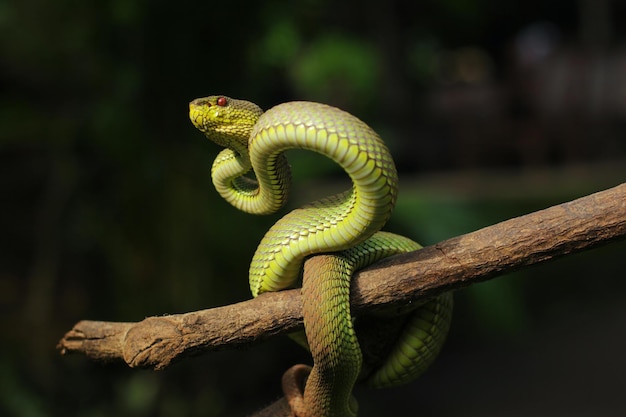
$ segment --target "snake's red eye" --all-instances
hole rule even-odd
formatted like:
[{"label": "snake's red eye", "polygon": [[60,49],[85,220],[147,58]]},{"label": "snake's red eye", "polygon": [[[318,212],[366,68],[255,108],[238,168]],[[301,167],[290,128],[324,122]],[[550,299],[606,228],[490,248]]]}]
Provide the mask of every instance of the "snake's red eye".
[{"label": "snake's red eye", "polygon": [[219,97],[216,102],[217,105],[222,107],[225,106],[226,106],[227,102],[226,98],[224,97]]}]

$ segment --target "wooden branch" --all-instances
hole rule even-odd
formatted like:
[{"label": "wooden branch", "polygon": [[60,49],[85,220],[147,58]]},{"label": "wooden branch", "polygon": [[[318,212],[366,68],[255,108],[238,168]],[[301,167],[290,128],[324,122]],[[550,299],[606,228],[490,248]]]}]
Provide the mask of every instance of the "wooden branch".
[{"label": "wooden branch", "polygon": [[[510,220],[441,242],[418,251],[385,259],[357,273],[354,278],[351,301],[354,313],[393,308],[402,308],[442,292],[461,288],[515,270],[608,243],[626,237],[626,182],[614,188]],[[115,323],[91,321],[81,321],[57,344],[62,354],[79,353],[97,360],[124,360],[129,366],[161,369],[182,358],[196,353],[247,345],[302,327],[301,300],[299,289],[264,294],[255,299],[227,306],[183,314],[148,318],[138,323]]]}]

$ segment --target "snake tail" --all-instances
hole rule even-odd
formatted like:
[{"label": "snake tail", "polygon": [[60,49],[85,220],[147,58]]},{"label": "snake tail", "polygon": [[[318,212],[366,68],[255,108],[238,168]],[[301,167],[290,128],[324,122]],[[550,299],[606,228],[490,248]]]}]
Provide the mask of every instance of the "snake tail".
[{"label": "snake tail", "polygon": [[357,416],[357,405],[351,394],[361,369],[362,357],[352,324],[349,308],[350,281],[355,265],[342,255],[326,254],[310,258],[305,265],[302,293],[305,330],[314,364],[305,386],[304,395],[304,403],[309,414],[315,416]]},{"label": "snake tail", "polygon": [[[311,258],[305,263],[302,291],[305,330],[314,365],[312,369],[298,364],[286,372],[283,381],[283,390],[296,416],[301,417],[353,417],[357,415],[358,405],[351,393],[356,382],[361,377],[368,386],[383,388],[404,384],[416,378],[426,370],[436,357],[448,331],[452,306],[450,293],[438,296],[408,313],[398,338],[392,344],[391,352],[367,375],[361,375],[362,353],[352,324],[353,320],[349,306],[351,276],[357,271],[385,257],[420,249],[420,245],[405,237],[385,232],[378,232],[362,243],[347,250],[331,254],[323,254]],[[301,379],[306,378],[306,384],[302,390]],[[398,317],[391,320],[403,320]]]}]

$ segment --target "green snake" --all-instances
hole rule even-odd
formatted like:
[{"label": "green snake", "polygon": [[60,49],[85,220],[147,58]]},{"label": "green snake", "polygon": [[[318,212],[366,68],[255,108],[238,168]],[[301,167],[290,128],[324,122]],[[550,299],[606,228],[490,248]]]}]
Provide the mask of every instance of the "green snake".
[{"label": "green snake", "polygon": [[220,195],[238,209],[255,214],[270,214],[280,209],[287,200],[291,179],[290,168],[284,152],[290,149],[305,149],[325,155],[340,165],[353,181],[353,187],[344,193],[325,198],[289,212],[272,226],[260,243],[252,259],[248,276],[253,297],[265,292],[281,290],[293,286],[299,278],[304,260],[310,258],[307,265],[310,282],[303,282],[303,310],[305,330],[314,365],[312,369],[299,364],[285,373],[282,385],[294,415],[299,417],[356,416],[358,407],[352,396],[352,389],[359,377],[371,386],[393,386],[407,382],[421,374],[436,357],[448,332],[453,300],[449,293],[440,295],[413,310],[389,356],[378,368],[365,375],[361,371],[363,359],[350,313],[349,297],[350,279],[354,271],[387,256],[419,249],[419,245],[404,237],[380,231],[391,215],[397,196],[397,172],[389,151],[378,135],[366,124],[351,114],[327,105],[309,102],[293,102],[281,104],[265,112],[253,103],[224,96],[212,96],[194,100],[189,104],[191,122],[208,138],[224,148],[215,159],[211,172],[213,184]]}]

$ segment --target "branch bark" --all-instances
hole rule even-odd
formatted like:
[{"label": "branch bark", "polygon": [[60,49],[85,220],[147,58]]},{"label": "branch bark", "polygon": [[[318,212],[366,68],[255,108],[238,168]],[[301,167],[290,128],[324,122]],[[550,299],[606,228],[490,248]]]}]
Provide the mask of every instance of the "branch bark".
[{"label": "branch bark", "polygon": [[[353,279],[351,301],[354,314],[397,308],[403,308],[443,292],[458,289],[515,270],[601,245],[626,237],[626,182],[616,187],[443,241],[418,251],[387,258],[357,273]],[[99,361],[123,361],[132,367],[161,369],[184,357],[203,352],[249,345],[302,327],[302,303],[299,288],[275,293],[266,293],[254,299],[226,306],[182,314],[154,317],[135,323],[80,321],[63,338],[57,346],[63,354],[78,353]]]}]

